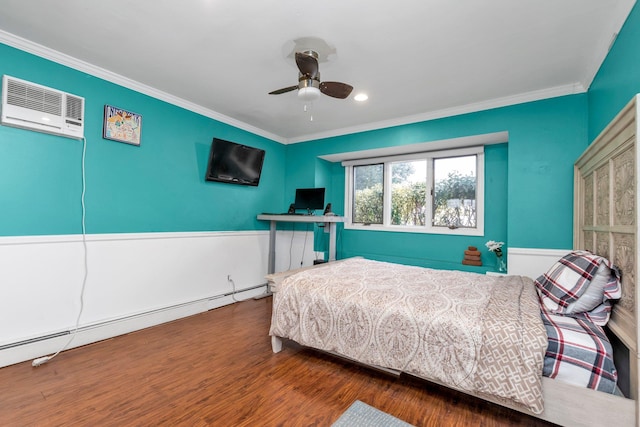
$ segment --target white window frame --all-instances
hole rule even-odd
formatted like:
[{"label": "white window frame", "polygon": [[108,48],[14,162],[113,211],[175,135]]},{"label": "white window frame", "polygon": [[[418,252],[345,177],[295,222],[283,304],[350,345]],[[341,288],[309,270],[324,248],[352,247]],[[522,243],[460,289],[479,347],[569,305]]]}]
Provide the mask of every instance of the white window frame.
[{"label": "white window frame", "polygon": [[[433,151],[427,152],[344,161],[342,165],[346,167],[345,174],[345,229],[360,230],[383,231],[454,235],[484,236],[484,145],[465,148]],[[476,228],[462,228],[450,229],[446,227],[436,227],[432,225],[432,210],[433,195],[428,196],[425,222],[426,226],[391,225],[391,163],[413,160],[427,160],[427,182],[433,191],[433,159],[476,155],[477,162],[476,167],[477,182],[476,191]],[[384,163],[384,173],[383,224],[372,224],[368,225],[352,222],[353,191],[353,167]]]}]

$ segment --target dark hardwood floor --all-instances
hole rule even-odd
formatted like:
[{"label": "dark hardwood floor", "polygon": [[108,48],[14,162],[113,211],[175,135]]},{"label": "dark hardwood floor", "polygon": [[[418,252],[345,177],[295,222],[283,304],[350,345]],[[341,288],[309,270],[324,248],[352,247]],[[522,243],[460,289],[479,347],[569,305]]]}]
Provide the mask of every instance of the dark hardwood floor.
[{"label": "dark hardwood floor", "polygon": [[35,369],[27,362],[0,369],[0,426],[7,426],[208,426],[330,426],[355,400],[359,400],[417,426],[549,426],[545,422],[414,378],[402,376],[398,378],[288,343],[280,354],[272,354],[268,332],[271,310],[271,297],[260,300],[249,300],[169,323],[65,352],[48,363]]}]

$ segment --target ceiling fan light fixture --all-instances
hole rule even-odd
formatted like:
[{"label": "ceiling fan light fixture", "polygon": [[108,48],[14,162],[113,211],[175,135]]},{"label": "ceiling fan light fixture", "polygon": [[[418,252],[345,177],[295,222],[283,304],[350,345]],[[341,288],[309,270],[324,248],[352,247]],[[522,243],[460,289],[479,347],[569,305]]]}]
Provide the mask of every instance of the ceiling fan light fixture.
[{"label": "ceiling fan light fixture", "polygon": [[316,100],[320,98],[321,93],[318,87],[308,86],[307,87],[303,87],[298,90],[298,98],[306,102],[311,102]]},{"label": "ceiling fan light fixture", "polygon": [[368,95],[364,93],[359,93],[354,97],[355,101],[362,102],[368,100]]}]

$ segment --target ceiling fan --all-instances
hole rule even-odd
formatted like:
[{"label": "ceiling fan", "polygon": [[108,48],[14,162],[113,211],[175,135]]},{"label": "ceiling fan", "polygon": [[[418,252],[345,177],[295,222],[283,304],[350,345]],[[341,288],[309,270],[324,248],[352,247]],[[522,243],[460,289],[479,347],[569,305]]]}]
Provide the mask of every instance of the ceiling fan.
[{"label": "ceiling fan", "polygon": [[295,57],[296,63],[299,70],[298,84],[269,92],[270,95],[277,95],[289,92],[297,89],[299,98],[305,101],[312,101],[318,99],[321,93],[335,98],[344,99],[348,97],[353,90],[353,86],[340,82],[320,82],[320,76],[318,62],[318,55],[313,49],[301,52],[296,52]]}]

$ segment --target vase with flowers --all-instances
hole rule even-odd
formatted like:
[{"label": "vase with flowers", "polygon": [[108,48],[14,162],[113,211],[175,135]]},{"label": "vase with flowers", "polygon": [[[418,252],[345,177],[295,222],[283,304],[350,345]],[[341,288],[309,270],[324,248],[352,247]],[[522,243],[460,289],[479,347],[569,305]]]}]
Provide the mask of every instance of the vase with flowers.
[{"label": "vase with flowers", "polygon": [[503,255],[502,247],[504,244],[504,242],[498,242],[491,240],[485,244],[489,250],[495,254],[497,259],[496,264],[497,271],[501,273],[506,273],[506,264],[504,260]]}]

